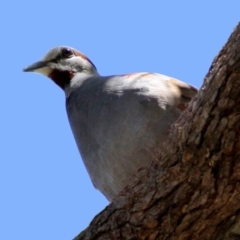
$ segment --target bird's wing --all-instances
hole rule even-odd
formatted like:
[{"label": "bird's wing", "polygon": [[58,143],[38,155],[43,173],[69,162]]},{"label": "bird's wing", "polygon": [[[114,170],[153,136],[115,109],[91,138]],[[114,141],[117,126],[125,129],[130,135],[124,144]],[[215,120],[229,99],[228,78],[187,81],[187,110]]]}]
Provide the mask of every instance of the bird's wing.
[{"label": "bird's wing", "polygon": [[195,96],[198,91],[195,87],[186,83],[171,77],[166,76],[161,74],[144,72],[142,73],[136,73],[118,76],[113,77],[108,80],[105,84],[107,91],[117,94],[121,95],[128,92],[134,92],[142,97],[157,99],[164,104],[167,102],[170,105],[177,106],[180,110],[184,110],[187,106],[187,103]]}]

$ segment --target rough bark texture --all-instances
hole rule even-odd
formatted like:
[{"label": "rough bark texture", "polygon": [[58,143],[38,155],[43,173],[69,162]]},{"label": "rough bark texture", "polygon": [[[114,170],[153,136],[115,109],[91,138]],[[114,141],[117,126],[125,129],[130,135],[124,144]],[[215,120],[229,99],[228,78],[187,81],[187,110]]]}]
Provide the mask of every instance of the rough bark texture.
[{"label": "rough bark texture", "polygon": [[89,227],[78,235],[74,240],[135,239],[199,240],[220,240],[240,239],[240,228],[237,223],[240,217],[240,92],[240,24],[238,24],[228,41],[215,59],[204,81],[204,85],[173,127],[167,142],[159,149],[157,159],[147,168],[143,167],[132,180],[130,185],[104,210],[94,218]]}]

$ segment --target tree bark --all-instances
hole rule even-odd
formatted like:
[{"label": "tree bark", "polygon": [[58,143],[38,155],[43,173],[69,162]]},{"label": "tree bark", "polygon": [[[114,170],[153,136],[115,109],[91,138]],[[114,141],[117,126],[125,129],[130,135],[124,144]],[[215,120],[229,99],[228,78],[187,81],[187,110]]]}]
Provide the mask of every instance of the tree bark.
[{"label": "tree bark", "polygon": [[133,239],[194,240],[221,240],[240,239],[240,225],[238,221],[240,217],[240,82],[240,24],[238,24],[226,44],[214,60],[204,80],[203,86],[172,128],[168,139],[158,151],[157,157],[150,166],[141,168],[131,182],[110,205],[94,218],[89,227],[78,235],[75,240]]}]

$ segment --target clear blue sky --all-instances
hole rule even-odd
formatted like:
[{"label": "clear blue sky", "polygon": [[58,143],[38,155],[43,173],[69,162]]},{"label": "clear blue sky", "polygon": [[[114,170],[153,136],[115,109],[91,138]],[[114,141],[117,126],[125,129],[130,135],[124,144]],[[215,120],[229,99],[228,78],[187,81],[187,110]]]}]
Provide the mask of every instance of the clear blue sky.
[{"label": "clear blue sky", "polygon": [[84,1],[57,0],[41,1],[13,1],[1,0],[0,4],[1,54],[1,86],[0,103],[1,107],[0,134],[0,239],[40,240],[51,239],[66,240],[71,239],[87,226],[94,216],[102,210],[109,202],[93,187],[83,165],[70,129],[65,110],[64,92],[51,81],[40,75],[21,72],[23,68],[41,58],[50,48],[60,45],[68,45],[76,48],[86,54],[94,63],[102,75],[119,74],[141,71],[157,72],[178,78],[191,84],[200,87],[213,59],[219,51],[240,19],[240,1],[227,0],[169,1],[154,0]]}]

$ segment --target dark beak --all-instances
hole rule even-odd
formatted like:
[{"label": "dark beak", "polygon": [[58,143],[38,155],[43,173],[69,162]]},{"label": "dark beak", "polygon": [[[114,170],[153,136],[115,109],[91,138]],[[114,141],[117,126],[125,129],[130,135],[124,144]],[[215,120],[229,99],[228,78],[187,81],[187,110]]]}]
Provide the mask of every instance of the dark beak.
[{"label": "dark beak", "polygon": [[38,69],[46,67],[48,67],[48,62],[44,61],[41,61],[37,62],[23,69],[24,72],[33,72]]}]

